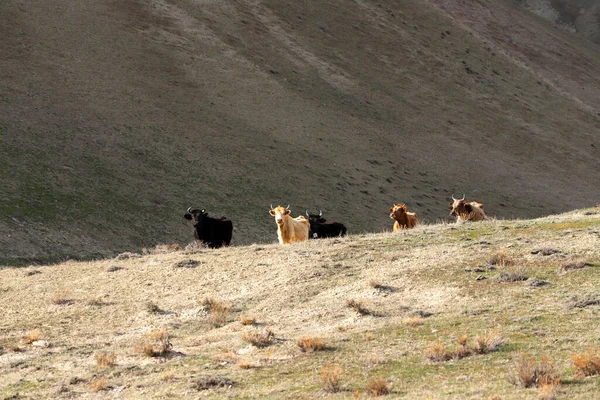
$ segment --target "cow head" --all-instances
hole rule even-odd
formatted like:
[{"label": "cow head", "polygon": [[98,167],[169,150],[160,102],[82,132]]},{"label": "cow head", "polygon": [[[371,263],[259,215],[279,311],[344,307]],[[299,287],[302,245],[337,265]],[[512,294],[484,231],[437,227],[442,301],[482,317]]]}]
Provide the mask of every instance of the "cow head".
[{"label": "cow head", "polygon": [[190,206],[187,210],[186,215],[185,213],[184,218],[189,220],[193,220],[195,226],[199,221],[200,219],[208,216],[207,212],[203,209],[193,209]]},{"label": "cow head", "polygon": [[274,209],[272,205],[271,206],[270,214],[275,217],[275,222],[279,225],[283,225],[283,216],[288,215],[292,212],[289,208],[290,206],[285,207],[279,206],[275,208]]},{"label": "cow head", "polygon": [[465,201],[465,196],[464,194],[462,199],[455,199],[452,195],[453,202],[451,203],[450,204],[452,208],[450,215],[461,216],[467,215],[471,214],[473,210],[471,205]]},{"label": "cow head", "polygon": [[320,210],[318,214],[309,213],[308,210],[306,210],[306,214],[310,222],[326,223],[326,219],[322,217],[322,211]]},{"label": "cow head", "polygon": [[396,220],[406,215],[406,206],[403,204],[397,204],[390,208],[390,218]]}]

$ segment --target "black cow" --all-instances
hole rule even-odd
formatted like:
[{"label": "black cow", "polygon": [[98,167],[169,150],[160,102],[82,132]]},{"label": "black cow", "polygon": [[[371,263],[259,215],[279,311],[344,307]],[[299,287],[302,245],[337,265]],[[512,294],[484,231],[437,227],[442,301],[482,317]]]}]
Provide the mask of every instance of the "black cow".
[{"label": "black cow", "polygon": [[326,219],[322,217],[322,212],[320,211],[318,215],[316,214],[310,214],[307,209],[306,214],[310,224],[309,238],[312,239],[332,237],[340,237],[346,234],[347,229],[342,223],[334,222],[326,222]]},{"label": "black cow", "polygon": [[229,245],[232,239],[233,225],[231,221],[225,217],[217,218],[211,218],[204,209],[200,210],[189,207],[184,217],[189,220],[193,220],[194,232],[195,239],[199,246],[203,244],[211,248],[218,248]]}]

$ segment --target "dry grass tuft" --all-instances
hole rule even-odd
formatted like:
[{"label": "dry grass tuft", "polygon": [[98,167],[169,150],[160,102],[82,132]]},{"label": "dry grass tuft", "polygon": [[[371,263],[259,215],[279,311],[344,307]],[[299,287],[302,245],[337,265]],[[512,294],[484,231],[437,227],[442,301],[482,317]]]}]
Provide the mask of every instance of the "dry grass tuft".
[{"label": "dry grass tuft", "polygon": [[423,317],[419,316],[414,316],[404,319],[403,323],[413,328],[423,325],[425,320]]},{"label": "dry grass tuft", "polygon": [[480,354],[486,354],[498,350],[500,346],[504,343],[504,340],[500,334],[495,332],[485,332],[475,338],[475,343],[471,348],[475,353]]},{"label": "dry grass tuft", "polygon": [[364,306],[361,302],[354,299],[348,299],[346,303],[348,307],[353,309],[353,310],[362,315],[367,315],[371,314],[371,311]]},{"label": "dry grass tuft", "polygon": [[500,250],[491,256],[490,260],[488,261],[489,265],[497,266],[502,267],[506,266],[511,265],[513,264],[513,260],[508,256],[504,250]]},{"label": "dry grass tuft", "polygon": [[244,341],[256,347],[262,348],[267,346],[271,344],[274,338],[274,334],[269,328],[265,328],[265,332],[261,333],[257,331],[251,331],[253,332],[248,331],[243,333],[241,337]]},{"label": "dry grass tuft", "polygon": [[102,299],[103,296],[98,296],[94,297],[90,297],[85,300],[85,305],[90,306],[97,307],[102,306],[105,304]]},{"label": "dry grass tuft", "polygon": [[95,359],[97,364],[100,368],[105,368],[113,366],[116,364],[116,355],[113,353],[98,353],[95,355]]},{"label": "dry grass tuft", "polygon": [[546,356],[542,356],[538,363],[530,353],[521,353],[516,363],[516,379],[512,379],[516,383],[526,388],[535,387],[540,387],[544,385],[552,385],[557,386],[560,382],[560,377],[554,366]]},{"label": "dry grass tuft", "polygon": [[108,381],[105,379],[95,379],[97,380],[93,380],[90,384],[90,388],[92,392],[98,392],[104,390],[108,388]]},{"label": "dry grass tuft", "polygon": [[326,347],[325,341],[318,337],[301,337],[300,339],[296,340],[296,344],[302,352],[311,352],[324,350]]},{"label": "dry grass tuft", "polygon": [[221,327],[227,323],[227,319],[231,311],[232,307],[231,305],[221,301],[215,299],[211,297],[205,297],[201,302],[202,306],[209,310],[208,322],[215,327]]},{"label": "dry grass tuft", "polygon": [[457,346],[450,348],[446,346],[443,342],[439,341],[430,346],[426,350],[426,356],[433,361],[448,361],[454,359],[461,359],[476,354],[486,354],[498,350],[499,348],[504,342],[500,334],[494,333],[484,333],[484,334],[477,336],[473,344],[469,344],[469,339],[467,335],[460,336],[457,340]]},{"label": "dry grass tuft", "polygon": [[239,359],[236,363],[237,366],[241,369],[249,369],[254,368],[257,366],[248,361],[243,359]]},{"label": "dry grass tuft", "polygon": [[161,312],[161,310],[159,306],[156,303],[152,302],[148,302],[145,304],[145,308],[148,313],[153,314],[157,314]]},{"label": "dry grass tuft", "polygon": [[323,388],[326,392],[333,393],[341,391],[341,379],[343,372],[343,370],[339,364],[334,364],[322,367],[320,371],[320,378],[321,384]]},{"label": "dry grass tuft", "polygon": [[379,396],[386,395],[390,393],[390,389],[389,385],[387,381],[380,377],[372,377],[368,382],[367,390],[371,395],[375,396]]},{"label": "dry grass tuft", "polygon": [[42,338],[42,333],[38,330],[34,330],[30,331],[22,337],[22,342],[25,344],[30,344],[39,340]]},{"label": "dry grass tuft", "polygon": [[539,386],[538,396],[539,400],[554,400],[557,398],[559,385],[558,383],[547,383],[549,384],[544,383]]},{"label": "dry grass tuft", "polygon": [[244,316],[240,317],[240,323],[245,326],[255,325],[256,323],[256,318],[254,317],[253,317]]},{"label": "dry grass tuft", "polygon": [[432,361],[447,361],[455,358],[456,352],[448,349],[444,343],[439,341],[431,345],[426,349],[426,356]]},{"label": "dry grass tuft", "polygon": [[175,372],[170,370],[162,373],[159,379],[163,382],[169,382],[175,380]]},{"label": "dry grass tuft", "polygon": [[69,289],[64,289],[58,292],[57,292],[52,296],[51,301],[53,304],[58,305],[66,305],[71,303],[73,301],[68,298],[69,294],[70,296],[71,290]]},{"label": "dry grass tuft", "polygon": [[498,283],[509,282],[515,282],[524,281],[528,279],[525,268],[517,268],[510,270],[506,270],[502,271],[497,275],[493,279],[493,281]]},{"label": "dry grass tuft", "polygon": [[587,352],[581,353],[577,353],[570,356],[574,364],[576,370],[580,375],[587,376],[600,375],[600,350],[598,349],[590,348]]},{"label": "dry grass tuft", "polygon": [[170,253],[177,252],[182,250],[182,248],[179,244],[175,243],[176,244],[158,244],[153,248],[143,248],[141,252],[145,255],[152,254],[165,254]]},{"label": "dry grass tuft", "polygon": [[592,294],[587,294],[582,296],[574,296],[569,299],[566,304],[567,308],[585,308],[589,306],[594,305],[600,304],[600,295]]},{"label": "dry grass tuft", "polygon": [[172,348],[172,344],[170,341],[170,337],[168,333],[164,328],[151,330],[147,335],[138,342],[135,347],[135,351],[147,357],[154,357],[163,356],[170,352]]}]

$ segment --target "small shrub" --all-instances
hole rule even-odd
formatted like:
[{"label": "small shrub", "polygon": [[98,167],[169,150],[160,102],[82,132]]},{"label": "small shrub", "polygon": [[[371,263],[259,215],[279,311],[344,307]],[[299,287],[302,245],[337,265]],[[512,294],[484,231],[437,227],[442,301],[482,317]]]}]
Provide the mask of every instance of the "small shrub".
[{"label": "small shrub", "polygon": [[538,397],[539,395],[539,400],[554,400],[556,399],[559,385],[558,383],[544,383],[539,386]]},{"label": "small shrub", "polygon": [[341,388],[341,379],[343,372],[341,366],[337,364],[322,367],[320,371],[320,378],[321,384],[324,390],[331,393],[339,392]]},{"label": "small shrub", "polygon": [[274,338],[274,333],[270,329],[266,328],[264,334],[257,331],[249,332],[251,331],[244,332],[241,337],[244,341],[254,346],[259,348],[266,347],[271,344]]},{"label": "small shrub", "polygon": [[361,302],[353,299],[348,299],[346,305],[350,308],[362,315],[367,315],[371,314],[371,311],[366,308]]},{"label": "small shrub", "polygon": [[365,341],[369,341],[373,340],[373,336],[374,337],[372,332],[366,332],[364,335],[364,337]]},{"label": "small shrub", "polygon": [[148,357],[154,357],[163,356],[170,352],[172,348],[172,344],[170,341],[170,337],[168,333],[165,329],[155,329],[148,333],[136,346],[136,351]]},{"label": "small shrub", "polygon": [[387,381],[380,377],[372,377],[368,382],[367,390],[371,395],[376,396],[380,396],[389,394],[390,390],[389,385]]},{"label": "small shrub", "polygon": [[54,294],[51,299],[51,302],[56,305],[66,305],[71,303],[73,301],[68,298],[68,297],[71,292],[69,289],[64,289]]},{"label": "small shrub", "polygon": [[90,385],[92,392],[98,392],[107,389],[108,385],[108,381],[105,379],[96,379],[91,382]]},{"label": "small shrub", "polygon": [[574,364],[576,370],[580,375],[587,376],[600,375],[600,350],[591,348],[587,352],[581,353],[577,353],[570,356]]},{"label": "small shrub", "polygon": [[25,344],[30,344],[39,340],[42,338],[42,333],[38,330],[32,330],[22,337],[22,342]]},{"label": "small shrub", "polygon": [[311,352],[324,350],[326,347],[324,340],[318,337],[302,337],[296,341],[296,344],[302,352]]},{"label": "small shrub", "polygon": [[540,387],[543,385],[558,385],[560,382],[560,377],[554,366],[546,356],[542,356],[538,363],[530,353],[521,353],[516,363],[516,383],[526,388],[535,387]]},{"label": "small shrub", "polygon": [[102,368],[110,367],[115,365],[116,357],[117,356],[113,353],[97,353],[95,356],[96,362],[99,367]]}]

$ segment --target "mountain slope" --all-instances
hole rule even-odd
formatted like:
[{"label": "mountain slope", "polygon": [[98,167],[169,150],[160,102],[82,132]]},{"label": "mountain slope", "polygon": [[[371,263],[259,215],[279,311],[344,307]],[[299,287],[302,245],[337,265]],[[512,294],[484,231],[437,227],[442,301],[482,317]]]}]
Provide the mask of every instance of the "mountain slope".
[{"label": "mountain slope", "polygon": [[[40,4],[11,0],[0,3],[0,89],[0,257],[9,263],[19,259],[104,255],[155,244],[190,241],[192,229],[181,216],[189,205],[204,207],[213,215],[226,215],[233,220],[235,244],[275,241],[275,225],[267,213],[269,204],[291,204],[295,216],[308,208],[321,208],[330,219],[345,222],[352,233],[389,229],[388,207],[395,202],[404,202],[428,222],[447,216],[449,195],[466,195],[485,204],[489,214],[501,217],[535,216],[598,203],[600,178],[599,97],[600,57],[595,46],[554,28],[505,2],[401,2],[352,2],[262,1],[196,2],[185,0],[67,2],[52,0]],[[506,27],[476,21],[499,22],[511,20],[510,38]]]}]

